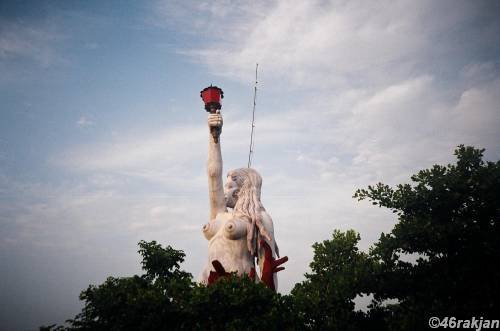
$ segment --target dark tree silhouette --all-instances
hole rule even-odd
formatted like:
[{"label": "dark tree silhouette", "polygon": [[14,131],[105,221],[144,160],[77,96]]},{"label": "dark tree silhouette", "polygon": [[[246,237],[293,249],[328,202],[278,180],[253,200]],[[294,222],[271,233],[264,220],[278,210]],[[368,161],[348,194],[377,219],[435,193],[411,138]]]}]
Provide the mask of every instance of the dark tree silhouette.
[{"label": "dark tree silhouette", "polygon": [[[483,162],[483,150],[461,145],[455,152],[457,164],[442,166],[436,165],[411,177],[412,184],[400,184],[395,189],[381,183],[356,192],[354,196],[360,200],[369,199],[376,205],[388,208],[398,215],[399,221],[389,234],[382,234],[370,253],[379,263],[375,272],[372,291],[375,295],[374,309],[383,309],[380,304],[386,299],[397,299],[400,303],[386,308],[392,329],[423,329],[431,316],[443,317],[450,316],[465,319],[473,317],[498,318],[500,291],[500,269],[498,265],[500,254],[500,162]],[[411,254],[417,258],[415,263],[406,262],[400,257],[405,254]]]}]

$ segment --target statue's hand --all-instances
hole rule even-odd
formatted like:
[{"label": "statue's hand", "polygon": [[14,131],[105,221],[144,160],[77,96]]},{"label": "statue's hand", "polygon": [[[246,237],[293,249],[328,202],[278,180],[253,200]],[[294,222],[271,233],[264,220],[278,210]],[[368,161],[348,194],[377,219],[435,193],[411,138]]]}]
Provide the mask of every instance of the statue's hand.
[{"label": "statue's hand", "polygon": [[286,256],[276,260],[272,255],[272,250],[268,244],[262,239],[260,243],[264,250],[264,256],[263,269],[261,272],[261,280],[266,286],[275,291],[276,289],[274,282],[274,274],[285,269],[286,268],[279,266],[288,261],[288,257]]},{"label": "statue's hand", "polygon": [[211,128],[215,128],[219,129],[222,128],[223,124],[223,120],[222,116],[218,110],[217,111],[217,112],[213,114],[212,113],[208,115],[208,126]]},{"label": "statue's hand", "polygon": [[211,270],[208,279],[208,285],[210,285],[214,283],[217,279],[224,277],[229,277],[231,274],[225,271],[225,269],[222,265],[218,260],[214,260],[213,259],[212,264],[215,270],[215,272]]}]

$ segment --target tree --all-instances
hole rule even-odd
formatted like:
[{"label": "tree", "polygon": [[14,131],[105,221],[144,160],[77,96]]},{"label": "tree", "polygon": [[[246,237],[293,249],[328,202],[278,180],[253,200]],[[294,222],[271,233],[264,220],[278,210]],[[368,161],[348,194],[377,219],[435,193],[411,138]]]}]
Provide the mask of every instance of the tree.
[{"label": "tree", "polygon": [[142,256],[142,266],[145,274],[119,278],[110,277],[102,284],[97,286],[91,285],[80,294],[80,300],[84,301],[84,308],[75,318],[67,321],[68,327],[53,325],[40,327],[40,330],[162,330],[249,330],[266,329],[271,330],[296,329],[293,324],[295,320],[288,297],[279,295],[261,283],[257,283],[246,276],[242,278],[234,274],[221,278],[209,287],[193,282],[191,274],[181,270],[180,266],[186,254],[169,246],[164,248],[154,241],[150,242],[140,241],[139,252]]},{"label": "tree", "polygon": [[[443,317],[448,316],[467,318],[474,316],[494,317],[500,309],[500,270],[497,263],[500,252],[500,162],[486,162],[482,159],[484,151],[460,145],[455,152],[457,164],[442,166],[436,165],[411,177],[413,184],[399,184],[395,189],[381,183],[356,191],[354,197],[360,200],[369,199],[376,205],[388,208],[398,215],[398,222],[389,234],[382,234],[370,253],[379,263],[374,273],[373,292],[376,296],[373,308],[385,310],[389,315],[391,327],[395,329],[422,329],[431,316]],[[387,299],[397,299],[399,303],[386,308],[381,305]],[[418,257],[414,263],[401,259],[406,253]]]},{"label": "tree", "polygon": [[361,237],[353,230],[342,232],[335,230],[331,239],[313,245],[314,257],[310,267],[312,272],[305,275],[306,280],[296,285],[292,291],[297,311],[303,323],[308,329],[317,330],[359,330],[363,321],[363,314],[354,311],[355,305],[353,300],[358,295],[367,292],[369,277],[373,268],[372,262],[367,254],[359,251],[357,245]]},{"label": "tree", "polygon": [[189,329],[195,330],[298,330],[294,313],[289,296],[283,296],[271,290],[262,283],[257,283],[247,276],[241,277],[234,275],[221,278],[210,286],[206,287],[202,285],[197,286],[190,301],[190,313],[194,322]]},{"label": "tree", "polygon": [[71,327],[68,329],[81,330],[147,330],[178,329],[183,327],[189,319],[185,308],[189,303],[190,293],[193,287],[191,274],[180,270],[180,264],[184,259],[184,253],[169,246],[163,248],[154,241],[148,242],[140,241],[139,246],[139,253],[143,256],[142,265],[146,273],[141,276],[126,277],[120,278],[109,277],[102,285],[96,286],[91,285],[80,294],[80,300],[86,302],[82,312],[73,319],[68,321]]}]

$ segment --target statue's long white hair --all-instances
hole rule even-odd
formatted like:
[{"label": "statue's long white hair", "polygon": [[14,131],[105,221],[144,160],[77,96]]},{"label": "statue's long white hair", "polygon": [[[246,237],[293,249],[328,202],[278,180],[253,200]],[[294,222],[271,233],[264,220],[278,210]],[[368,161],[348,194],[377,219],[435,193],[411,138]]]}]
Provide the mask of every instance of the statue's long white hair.
[{"label": "statue's long white hair", "polygon": [[270,242],[272,241],[271,237],[265,227],[263,223],[262,213],[265,209],[260,200],[261,193],[262,179],[258,172],[251,168],[241,168],[230,171],[228,174],[237,184],[239,188],[238,197],[233,211],[236,217],[244,219],[247,223],[247,246],[252,255],[255,255],[257,248],[257,244],[261,236],[265,238]]}]

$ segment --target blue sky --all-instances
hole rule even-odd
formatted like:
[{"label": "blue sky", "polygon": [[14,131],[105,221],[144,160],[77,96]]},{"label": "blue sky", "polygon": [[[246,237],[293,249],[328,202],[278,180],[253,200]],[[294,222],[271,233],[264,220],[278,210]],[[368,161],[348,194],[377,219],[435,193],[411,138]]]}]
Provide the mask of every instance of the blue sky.
[{"label": "blue sky", "polygon": [[332,1],[155,1],[124,1],[3,1],[0,5],[0,258],[3,268],[0,278],[0,324],[8,329],[35,329],[39,325],[65,321],[81,309],[77,294],[89,284],[102,282],[108,275],[125,276],[140,272],[137,242],[144,238],[185,250],[187,257],[183,267],[197,277],[206,260],[206,242],[200,230],[209,217],[205,169],[207,140],[206,117],[198,92],[211,83],[224,88],[223,113],[225,121],[222,139],[224,171],[247,165],[255,62],[259,63],[259,88],[257,104],[254,166],[263,176],[263,203],[273,218],[280,251],[291,258],[280,277],[280,290],[286,293],[303,278],[312,256],[311,244],[328,238],[334,229],[354,229],[362,233],[361,249],[367,249],[383,231],[389,231],[396,221],[391,213],[351,199],[354,190],[381,181],[392,184],[408,181],[410,175],[433,164],[453,162],[452,149],[460,143],[486,148],[486,159],[500,159],[500,41],[500,5],[493,1],[398,1],[394,2]]}]

